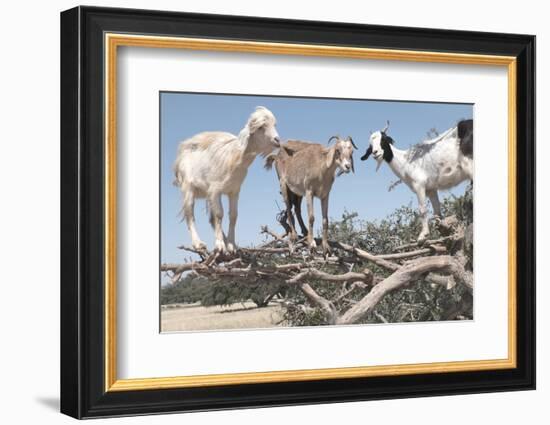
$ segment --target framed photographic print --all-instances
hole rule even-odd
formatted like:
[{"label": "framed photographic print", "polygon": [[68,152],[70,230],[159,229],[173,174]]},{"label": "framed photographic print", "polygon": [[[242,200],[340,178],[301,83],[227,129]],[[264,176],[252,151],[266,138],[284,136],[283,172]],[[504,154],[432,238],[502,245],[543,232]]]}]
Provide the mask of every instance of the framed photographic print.
[{"label": "framed photographic print", "polygon": [[120,9],[78,7],[61,13],[61,159],[62,165],[61,412],[79,418],[529,389],[535,386],[535,233],[534,36]]}]

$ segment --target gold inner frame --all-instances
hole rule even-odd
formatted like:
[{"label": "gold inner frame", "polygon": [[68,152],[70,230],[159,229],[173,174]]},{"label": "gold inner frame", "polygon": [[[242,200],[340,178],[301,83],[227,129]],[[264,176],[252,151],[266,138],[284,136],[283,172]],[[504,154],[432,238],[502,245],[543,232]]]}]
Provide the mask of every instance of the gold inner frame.
[{"label": "gold inner frame", "polygon": [[[501,56],[349,47],[208,39],[169,37],[105,33],[105,188],[105,357],[105,391],[123,391],[278,382],[399,375],[422,373],[442,373],[464,371],[478,371],[515,368],[517,363],[516,352],[516,243],[517,239],[516,218],[516,158],[517,152],[516,129],[516,58],[512,56]],[[334,57],[399,61],[504,66],[508,73],[508,357],[504,359],[353,367],[222,374],[128,379],[118,379],[116,371],[117,354],[116,293],[116,233],[117,183],[116,179],[117,67],[117,50],[119,46],[239,52],[270,54]]]}]

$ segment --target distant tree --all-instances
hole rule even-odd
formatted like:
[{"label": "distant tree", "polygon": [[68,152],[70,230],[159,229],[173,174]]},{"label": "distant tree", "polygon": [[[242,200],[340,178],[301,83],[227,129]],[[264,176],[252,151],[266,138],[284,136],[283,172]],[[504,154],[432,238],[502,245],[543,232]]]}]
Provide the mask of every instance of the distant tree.
[{"label": "distant tree", "polygon": [[160,302],[162,305],[179,303],[195,303],[201,301],[209,281],[208,279],[195,273],[190,272],[174,284],[161,287],[160,296]]},{"label": "distant tree", "polygon": [[191,272],[172,285],[168,285],[161,287],[161,294],[160,299],[162,305],[170,304],[189,303],[194,303],[199,302],[204,306],[222,305],[221,306],[251,301],[258,307],[263,307],[267,306],[273,297],[285,290],[286,285],[278,281],[269,282],[265,280],[253,282],[235,279],[230,281],[204,277],[192,272]]},{"label": "distant tree", "polygon": [[234,280],[213,280],[206,286],[201,299],[201,304],[205,306],[218,305],[229,305],[235,303],[243,303],[247,301],[251,301],[258,307],[266,307],[275,295],[281,291],[284,285],[279,282],[270,282],[269,280],[255,281],[247,281],[232,279]]}]

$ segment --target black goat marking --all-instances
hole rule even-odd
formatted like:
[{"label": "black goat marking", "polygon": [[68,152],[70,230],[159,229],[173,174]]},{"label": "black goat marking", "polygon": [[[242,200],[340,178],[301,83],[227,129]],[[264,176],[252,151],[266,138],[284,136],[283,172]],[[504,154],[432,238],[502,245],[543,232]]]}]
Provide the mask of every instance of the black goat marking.
[{"label": "black goat marking", "polygon": [[366,151],[364,155],[360,158],[362,160],[360,161],[364,161],[367,160],[372,153],[372,147],[370,144]]},{"label": "black goat marking", "polygon": [[472,118],[467,120],[461,120],[457,125],[457,137],[458,135],[460,149],[463,155],[470,158],[473,158],[473,122]]},{"label": "black goat marking", "polygon": [[412,146],[409,151],[408,156],[409,161],[413,162],[414,161],[421,158],[430,152],[436,145],[440,140],[436,141],[438,142],[428,143],[422,143]]},{"label": "black goat marking", "polygon": [[383,159],[389,164],[392,160],[394,155],[393,154],[393,150],[392,152],[391,146],[394,142],[392,138],[388,136],[383,132],[381,132],[382,138],[380,145],[383,150]]},{"label": "black goat marking", "polygon": [[[288,201],[289,201],[290,209],[286,211],[285,219],[291,219],[294,226],[294,217],[292,211],[292,207],[294,210],[294,214],[297,219],[303,235],[304,237],[307,236],[308,232],[307,228],[303,220],[301,213],[301,206],[303,197],[297,194],[290,190],[289,186],[286,186]],[[286,232],[290,234],[290,227],[286,222],[284,226]]]}]

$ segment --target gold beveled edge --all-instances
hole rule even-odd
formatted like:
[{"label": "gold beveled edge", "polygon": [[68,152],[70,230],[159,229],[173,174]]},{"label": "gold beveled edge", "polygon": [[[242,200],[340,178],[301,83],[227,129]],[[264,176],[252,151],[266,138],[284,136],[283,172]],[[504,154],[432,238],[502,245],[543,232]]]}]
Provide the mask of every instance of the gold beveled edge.
[{"label": "gold beveled edge", "polygon": [[130,379],[117,380],[109,389],[109,391],[119,391],[176,388],[181,387],[196,387],[279,382],[302,381],[311,381],[315,380],[370,377],[408,375],[420,373],[439,373],[473,371],[505,369],[514,367],[509,359],[500,360],[474,361],[464,361],[399,365],[355,367],[320,369],[311,369],[265,372],[220,374],[158,378]]},{"label": "gold beveled edge", "polygon": [[[517,364],[516,341],[516,150],[516,57],[467,54],[332,46],[207,39],[183,38],[105,33],[105,97],[106,101],[105,154],[105,311],[105,391],[120,391],[260,383],[400,375],[420,373],[435,373],[490,370],[515,368]],[[509,273],[508,292],[508,359],[372,366],[245,373],[216,374],[159,378],[117,379],[116,366],[116,161],[116,61],[118,46],[127,46],[219,51],[230,51],[254,53],[353,58],[359,59],[392,60],[462,64],[508,66],[508,119],[509,179],[508,197],[509,201],[508,218],[509,222],[508,251]]]},{"label": "gold beveled edge", "polygon": [[116,198],[117,181],[116,166],[117,161],[116,154],[116,88],[117,62],[116,58],[117,50],[115,45],[106,36],[105,49],[105,118],[105,142],[104,146],[105,158],[105,210],[104,214],[105,226],[105,289],[105,322],[104,326],[105,338],[105,351],[104,380],[106,391],[110,388],[116,380],[116,279],[117,249],[116,241],[117,229],[117,222],[116,217],[117,213]]},{"label": "gold beveled edge", "polygon": [[517,61],[514,59],[508,66],[508,319],[509,321],[508,326],[509,330],[508,335],[508,354],[514,368],[517,366],[517,127],[517,87]]},{"label": "gold beveled edge", "polygon": [[142,35],[111,33],[107,33],[106,37],[113,47],[122,46],[168,48],[196,50],[240,52],[247,53],[259,53],[289,55],[353,58],[360,59],[391,60],[422,62],[433,62],[459,64],[497,65],[508,65],[516,58],[512,56],[441,52],[385,49],[305,44],[296,44],[237,40],[230,40]]}]

